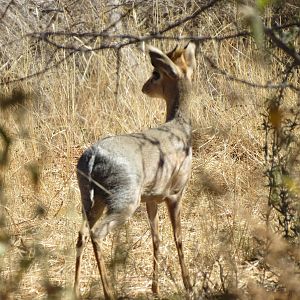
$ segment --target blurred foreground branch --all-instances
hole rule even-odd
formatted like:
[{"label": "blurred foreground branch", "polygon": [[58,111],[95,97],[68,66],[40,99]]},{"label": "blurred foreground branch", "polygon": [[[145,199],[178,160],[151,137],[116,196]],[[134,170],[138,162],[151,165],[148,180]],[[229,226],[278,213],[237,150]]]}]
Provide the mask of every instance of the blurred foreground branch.
[{"label": "blurred foreground branch", "polygon": [[[285,105],[285,96],[286,92],[284,85],[267,102],[268,114],[264,114],[263,128],[265,135],[265,144],[264,148],[266,168],[266,176],[268,179],[269,194],[268,201],[269,210],[267,214],[267,225],[270,221],[270,215],[273,208],[276,211],[278,220],[278,231],[283,232],[284,238],[297,238],[300,234],[300,211],[299,200],[300,190],[297,173],[297,166],[299,165],[300,149],[300,142],[298,138],[298,132],[300,128],[300,100],[287,111],[284,107]],[[284,84],[296,74],[295,63],[288,63],[285,71],[282,77],[282,83]]]}]

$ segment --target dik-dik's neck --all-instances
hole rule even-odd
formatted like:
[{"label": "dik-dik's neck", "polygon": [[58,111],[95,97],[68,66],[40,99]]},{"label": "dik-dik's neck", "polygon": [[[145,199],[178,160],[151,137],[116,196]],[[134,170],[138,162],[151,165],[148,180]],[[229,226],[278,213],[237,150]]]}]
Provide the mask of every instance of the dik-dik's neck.
[{"label": "dik-dik's neck", "polygon": [[191,90],[191,83],[187,80],[181,80],[173,90],[170,90],[169,94],[166,100],[167,108],[166,123],[173,120],[177,121],[183,125],[190,126],[191,120],[190,114]]}]

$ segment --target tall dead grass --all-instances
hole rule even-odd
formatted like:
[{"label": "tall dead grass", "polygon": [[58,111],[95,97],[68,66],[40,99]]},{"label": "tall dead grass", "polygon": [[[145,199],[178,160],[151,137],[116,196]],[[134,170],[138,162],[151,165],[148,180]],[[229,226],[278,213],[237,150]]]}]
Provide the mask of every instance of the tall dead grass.
[{"label": "tall dead grass", "polygon": [[[10,235],[9,246],[1,252],[0,287],[5,292],[23,269],[18,285],[9,291],[10,299],[43,299],[47,294],[66,299],[71,299],[75,257],[75,241],[81,221],[79,193],[75,176],[76,160],[85,148],[101,137],[143,130],[164,122],[165,106],[160,100],[146,98],[139,90],[151,71],[150,60],[132,46],[124,51],[119,77],[119,91],[116,99],[116,53],[111,51],[82,54],[78,53],[43,75],[8,86],[2,86],[2,93],[10,94],[13,88],[23,90],[31,96],[26,104],[0,112],[0,124],[13,139],[8,166],[0,171],[3,175],[6,201],[1,206],[7,217],[1,229]],[[264,135],[261,125],[266,100],[273,94],[271,90],[257,89],[231,81],[220,75],[205,62],[204,54],[214,58],[221,68],[237,77],[256,82],[276,81],[279,66],[274,60],[262,61],[255,46],[238,41],[220,43],[209,42],[200,46],[197,55],[197,67],[194,80],[194,95],[192,103],[194,138],[193,145],[194,155],[192,179],[184,198],[182,219],[184,236],[184,249],[194,289],[194,299],[205,297],[253,298],[271,297],[271,291],[277,291],[287,298],[285,290],[299,292],[295,276],[282,274],[290,269],[276,266],[280,270],[277,274],[262,267],[262,248],[267,242],[264,230],[267,198],[263,151]],[[144,205],[141,206],[130,221],[117,232],[109,236],[104,243],[106,257],[118,293],[132,299],[151,299],[152,242]],[[1,65],[8,59],[9,65],[4,68],[3,77],[13,79],[31,74],[44,68],[49,56],[49,48],[42,44],[36,45],[29,39],[22,39],[12,46],[3,42]],[[176,251],[166,210],[162,205],[160,209],[161,258],[160,273],[161,297],[167,299],[182,299],[184,294]],[[87,246],[83,261],[81,291],[86,298],[93,298],[102,294],[98,273],[90,246]],[[233,25],[227,20],[222,21],[218,9],[202,15],[193,28],[182,28],[182,33],[205,34],[226,33]],[[92,26],[104,26],[107,20],[103,13],[93,20],[91,6],[97,11],[92,1],[87,1],[84,14],[66,11],[51,23],[52,29],[67,27],[71,17],[79,18]],[[43,23],[36,15],[40,9],[35,6],[36,23],[24,25],[33,14],[25,10],[19,24],[10,23],[10,16],[1,23],[6,28],[12,24],[7,35],[18,39],[20,33],[34,30]],[[137,10],[128,24],[134,33],[142,33],[148,22]],[[164,25],[163,10],[157,2],[148,8],[157,27]],[[178,13],[187,15],[194,7],[186,7],[184,11],[175,5],[166,7],[170,19],[175,19]],[[276,242],[277,248],[270,253],[272,263],[287,246]],[[232,3],[227,6],[239,22],[238,7]],[[40,177],[37,185],[32,184],[32,168],[36,169]],[[166,50],[174,46],[170,41],[156,44]],[[53,59],[59,61],[64,51],[57,51]],[[289,101],[296,102],[297,96],[289,91]],[[33,259],[26,267],[18,262]],[[136,65],[129,64],[133,55]],[[293,277],[287,283],[283,280]]]}]

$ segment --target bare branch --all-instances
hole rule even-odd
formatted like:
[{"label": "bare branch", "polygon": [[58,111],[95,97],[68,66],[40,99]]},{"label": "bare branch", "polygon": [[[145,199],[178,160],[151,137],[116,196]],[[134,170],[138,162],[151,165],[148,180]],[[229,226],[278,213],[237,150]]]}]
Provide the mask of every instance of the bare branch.
[{"label": "bare branch", "polygon": [[[142,42],[146,42],[152,40],[172,40],[174,41],[185,40],[204,43],[204,42],[211,41],[221,42],[225,40],[234,39],[234,38],[251,36],[251,32],[247,30],[223,36],[184,36],[178,37],[170,36],[166,36],[159,33],[143,36],[139,36],[127,34],[111,34],[107,32],[111,26],[109,26],[104,30],[100,32],[67,32],[63,31],[57,32],[50,31],[42,32],[36,32],[28,34],[28,36],[41,40],[51,45],[60,49],[76,51],[77,52],[85,52],[96,51],[109,48],[116,49],[122,48],[131,44]],[[59,44],[50,39],[49,37],[57,37],[59,36],[70,37],[85,38],[89,37],[96,38],[100,37],[112,40],[119,40],[115,42],[106,43],[94,48],[87,46],[83,46],[77,47],[74,45],[65,45]],[[278,30],[287,28],[295,26],[300,26],[300,22],[286,24],[272,28],[265,28],[266,33],[273,32],[273,30]],[[285,46],[288,49],[285,51],[293,51],[281,41],[282,45],[280,45],[280,49]],[[297,58],[297,52],[296,55]]]},{"label": "bare branch", "polygon": [[0,21],[2,21],[2,20],[5,16],[10,7],[10,6],[15,5],[15,4],[14,0],[11,0],[6,7],[4,11],[0,17]]},{"label": "bare branch", "polygon": [[163,29],[158,32],[153,34],[154,35],[160,35],[185,23],[195,18],[202,13],[213,6],[217,3],[222,1],[224,0],[214,0],[196,10],[194,13],[189,16],[188,16],[169,25],[164,29]]},{"label": "bare branch", "polygon": [[230,74],[216,66],[213,62],[209,57],[204,55],[204,57],[208,62],[212,68],[216,70],[222,75],[226,76],[226,78],[232,81],[238,82],[249,86],[255,88],[272,89],[276,89],[289,88],[295,91],[300,92],[300,88],[297,87],[292,84],[287,82],[287,81],[279,83],[270,83],[262,84],[258,83],[250,82],[246,80],[238,78]]},{"label": "bare branch", "polygon": [[265,33],[268,35],[278,48],[282,49],[283,51],[294,59],[296,64],[299,65],[300,65],[300,57],[299,53],[297,53],[295,49],[288,47],[286,43],[284,43],[281,39],[276,36],[273,30],[269,28],[265,28]]},{"label": "bare branch", "polygon": [[[244,31],[233,34],[225,36],[216,37],[210,36],[204,36],[200,37],[194,36],[187,36],[177,37],[158,35],[137,36],[125,34],[117,35],[105,33],[104,32],[96,33],[88,32],[82,33],[54,32],[50,32],[34,33],[27,35],[43,41],[57,48],[67,50],[71,50],[77,52],[88,52],[101,50],[106,49],[117,49],[122,48],[131,44],[135,44],[141,42],[146,42],[152,40],[170,40],[175,41],[184,40],[204,43],[208,41],[215,41],[220,42],[224,40],[233,39],[239,37],[245,37],[250,35],[250,32]],[[103,37],[108,38],[112,40],[120,40],[121,42],[108,43],[104,43],[97,47],[92,48],[87,46],[83,46],[77,47],[73,45],[65,45],[59,44],[49,39],[49,36],[62,36],[83,38],[84,37],[94,37],[92,38]]]},{"label": "bare branch", "polygon": [[[130,9],[129,9],[124,13],[120,15],[120,18],[105,28],[102,32],[105,33],[112,29],[119,23],[127,16],[131,13],[133,9],[135,9],[139,6],[145,1],[143,0],[139,1],[141,2],[134,3]],[[117,8],[116,7],[115,5],[113,9]],[[124,5],[123,3],[122,5]]]},{"label": "bare branch", "polygon": [[[65,56],[60,60],[54,64],[50,66],[48,66],[43,69],[39,71],[26,76],[11,80],[5,81],[7,80],[0,81],[0,86],[1,86],[13,83],[20,82],[31,79],[32,78],[37,77],[44,74],[50,70],[54,69],[67,60],[75,53],[73,52],[71,52]],[[52,61],[49,61],[49,65],[51,62]]]}]

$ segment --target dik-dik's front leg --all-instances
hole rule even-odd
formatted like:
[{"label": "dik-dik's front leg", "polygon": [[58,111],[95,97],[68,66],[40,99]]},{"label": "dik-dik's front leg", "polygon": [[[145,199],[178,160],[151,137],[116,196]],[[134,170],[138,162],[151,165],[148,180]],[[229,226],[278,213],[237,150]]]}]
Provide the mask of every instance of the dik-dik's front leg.
[{"label": "dik-dik's front leg", "polygon": [[153,274],[152,287],[152,291],[155,295],[159,293],[158,278],[158,265],[159,247],[160,239],[159,241],[158,226],[158,216],[157,212],[158,208],[156,203],[154,202],[147,202],[146,204],[149,221],[151,229],[152,238],[153,244]]},{"label": "dik-dik's front leg", "polygon": [[181,195],[179,196],[175,195],[177,196],[172,196],[168,198],[166,202],[167,204],[168,209],[171,221],[172,224],[174,237],[177,250],[182,273],[183,282],[186,290],[191,291],[192,291],[192,287],[190,282],[188,269],[187,268],[185,264],[183,251],[182,238],[181,222],[180,218],[181,210],[181,205],[180,201]]}]

